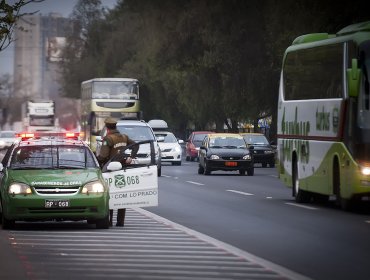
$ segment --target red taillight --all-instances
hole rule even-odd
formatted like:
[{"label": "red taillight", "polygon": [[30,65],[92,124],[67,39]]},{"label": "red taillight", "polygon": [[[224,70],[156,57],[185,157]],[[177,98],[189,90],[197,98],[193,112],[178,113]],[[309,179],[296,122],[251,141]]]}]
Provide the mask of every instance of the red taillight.
[{"label": "red taillight", "polygon": [[80,136],[76,134],[78,133],[70,132],[66,132],[65,137],[68,138],[72,138]]},{"label": "red taillight", "polygon": [[18,133],[17,132],[16,137],[21,138],[22,138],[22,140],[33,138],[35,136],[34,133]]}]

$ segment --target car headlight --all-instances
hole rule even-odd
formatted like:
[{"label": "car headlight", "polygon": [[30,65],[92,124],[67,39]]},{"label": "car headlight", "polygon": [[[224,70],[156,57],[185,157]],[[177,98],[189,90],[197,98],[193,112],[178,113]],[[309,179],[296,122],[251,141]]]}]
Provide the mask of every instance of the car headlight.
[{"label": "car headlight", "polygon": [[175,152],[179,152],[178,153],[182,152],[182,151],[181,147],[176,147],[174,148]]},{"label": "car headlight", "polygon": [[5,141],[1,140],[0,141],[0,146],[4,146],[6,144]]},{"label": "car headlight", "polygon": [[8,193],[11,194],[31,194],[32,192],[30,186],[27,185],[23,183],[13,183],[9,186]]},{"label": "car headlight", "polygon": [[210,158],[212,160],[216,160],[220,158],[218,155],[211,155]]},{"label": "car headlight", "polygon": [[243,155],[243,160],[251,160],[251,156],[252,155],[248,154],[244,156]]},{"label": "car headlight", "polygon": [[90,182],[85,185],[82,189],[82,193],[84,194],[95,193],[101,193],[105,192],[105,188],[103,184],[99,181],[93,181],[95,182]]}]

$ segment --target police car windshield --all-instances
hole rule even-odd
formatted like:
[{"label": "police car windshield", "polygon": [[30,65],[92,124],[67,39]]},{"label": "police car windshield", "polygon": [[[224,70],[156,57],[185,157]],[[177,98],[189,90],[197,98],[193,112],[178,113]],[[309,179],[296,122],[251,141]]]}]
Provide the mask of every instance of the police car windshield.
[{"label": "police car windshield", "polygon": [[127,125],[123,126],[117,125],[117,129],[118,129],[120,133],[125,134],[130,138],[136,142],[140,141],[151,140],[155,140],[155,138],[150,128],[146,126],[133,126]]},{"label": "police car windshield", "polygon": [[26,146],[22,147],[19,147],[15,149],[12,155],[10,163],[10,169],[76,169],[96,167],[97,166],[90,152],[85,147],[65,146],[53,147],[55,146]]}]

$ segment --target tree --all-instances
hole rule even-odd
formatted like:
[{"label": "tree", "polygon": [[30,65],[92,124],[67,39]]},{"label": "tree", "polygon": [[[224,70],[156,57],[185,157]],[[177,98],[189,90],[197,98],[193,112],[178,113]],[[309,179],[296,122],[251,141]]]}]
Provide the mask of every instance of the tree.
[{"label": "tree", "polygon": [[339,3],[334,1],[290,0],[283,1],[271,0],[177,0],[121,0],[112,11],[89,22],[80,51],[74,53],[80,56],[66,68],[66,74],[73,82],[68,83],[78,90],[83,77],[87,78],[108,76],[113,77],[131,77],[138,78],[141,84],[140,93],[141,105],[145,119],[164,118],[170,126],[178,128],[207,129],[216,125],[216,130],[223,130],[225,124],[233,131],[237,131],[239,122],[249,120],[256,121],[263,116],[272,116],[275,123],[281,63],[285,50],[297,36],[307,33],[318,32],[334,32],[355,21],[366,20],[367,15],[363,0]]},{"label": "tree", "polygon": [[12,5],[8,4],[5,0],[1,0],[0,5],[0,51],[4,50],[4,49],[10,45],[13,40],[13,31],[16,26],[16,23],[19,18],[26,14],[33,14],[31,13],[21,13],[21,8],[30,3],[35,2],[42,2],[45,0],[21,0],[17,1]]}]

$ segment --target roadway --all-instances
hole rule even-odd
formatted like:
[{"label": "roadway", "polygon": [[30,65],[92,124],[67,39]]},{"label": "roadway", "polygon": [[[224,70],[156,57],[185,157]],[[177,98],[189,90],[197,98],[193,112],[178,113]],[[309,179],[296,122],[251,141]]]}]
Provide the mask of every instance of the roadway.
[{"label": "roadway", "polygon": [[197,175],[197,162],[184,162],[182,166],[164,165],[159,182],[159,206],[137,210],[129,209],[124,228],[113,227],[107,230],[96,230],[94,226],[83,223],[18,223],[15,230],[7,231],[0,230],[0,279],[117,279],[319,279],[368,279],[368,267],[370,256],[370,244],[367,240],[370,232],[370,209],[368,201],[354,213],[342,212],[331,200],[327,205],[309,204],[295,204],[290,195],[291,191],[277,179],[276,169],[255,167],[255,176],[240,176],[235,172],[214,172],[211,176]]},{"label": "roadway", "polygon": [[296,204],[291,196],[291,189],[285,187],[277,177],[277,169],[255,167],[255,176],[240,176],[235,172],[214,172],[209,176],[197,175],[197,162],[183,162],[182,167],[165,166],[162,171],[163,176],[160,180],[160,207],[147,209],[168,219],[260,257],[314,279],[369,279],[368,268],[370,257],[370,243],[368,239],[370,232],[370,212],[369,201],[362,203],[355,212],[345,212],[339,209],[331,199],[327,205],[313,204]]}]

